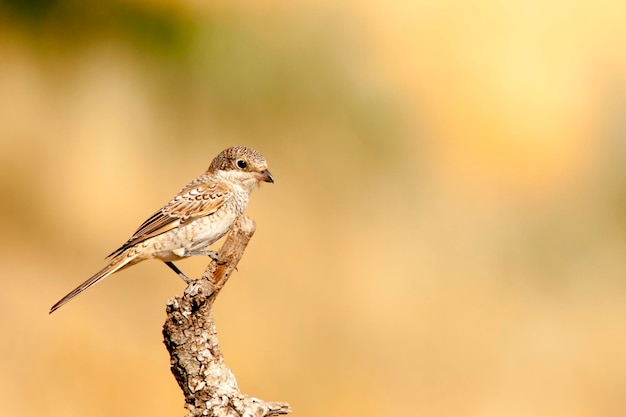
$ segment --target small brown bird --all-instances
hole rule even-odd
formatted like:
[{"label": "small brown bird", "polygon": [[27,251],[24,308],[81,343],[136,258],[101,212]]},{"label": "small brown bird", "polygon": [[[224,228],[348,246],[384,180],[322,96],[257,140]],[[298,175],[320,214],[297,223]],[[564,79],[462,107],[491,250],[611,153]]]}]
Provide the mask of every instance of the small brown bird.
[{"label": "small brown bird", "polygon": [[206,249],[226,234],[247,206],[251,192],[263,181],[273,183],[274,179],[268,169],[266,160],[259,152],[251,148],[240,146],[226,148],[214,159],[205,173],[189,183],[167,204],[144,222],[126,243],[109,255],[110,261],[105,267],[72,291],[51,307],[50,314],[85,290],[108,276],[125,268],[145,260],[155,258],[160,259],[189,284],[190,280],[171,261],[197,255],[209,256],[219,262],[218,254]]}]

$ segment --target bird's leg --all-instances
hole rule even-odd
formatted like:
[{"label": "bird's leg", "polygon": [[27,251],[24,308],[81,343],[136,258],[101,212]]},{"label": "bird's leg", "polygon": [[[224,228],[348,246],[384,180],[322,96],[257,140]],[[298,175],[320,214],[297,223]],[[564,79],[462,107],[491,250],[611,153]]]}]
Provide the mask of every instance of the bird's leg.
[{"label": "bird's leg", "polygon": [[227,263],[227,262],[220,260],[220,259],[217,252],[216,251],[204,250],[201,250],[197,251],[186,251],[184,254],[185,257],[192,256],[208,256],[213,260],[219,265],[223,265]]},{"label": "bird's leg", "polygon": [[188,284],[189,284],[194,281],[188,277],[177,267],[170,261],[163,262]]}]

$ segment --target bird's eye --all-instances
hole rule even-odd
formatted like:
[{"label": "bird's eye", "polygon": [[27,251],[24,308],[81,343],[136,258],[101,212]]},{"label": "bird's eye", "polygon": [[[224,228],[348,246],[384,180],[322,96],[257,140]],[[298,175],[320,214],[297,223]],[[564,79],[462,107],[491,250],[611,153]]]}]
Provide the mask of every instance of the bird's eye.
[{"label": "bird's eye", "polygon": [[247,167],[247,163],[243,160],[238,160],[236,163],[239,168],[244,169]]}]

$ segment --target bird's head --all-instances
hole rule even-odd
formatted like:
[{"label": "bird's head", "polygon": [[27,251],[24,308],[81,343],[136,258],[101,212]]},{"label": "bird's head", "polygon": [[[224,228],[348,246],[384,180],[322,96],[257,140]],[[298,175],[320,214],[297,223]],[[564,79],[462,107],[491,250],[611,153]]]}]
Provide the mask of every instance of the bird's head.
[{"label": "bird's head", "polygon": [[263,156],[256,150],[248,147],[240,146],[233,146],[222,151],[213,160],[207,171],[207,173],[219,176],[231,182],[239,183],[250,190],[254,188],[261,182],[266,182],[273,183],[274,179],[268,169],[267,162]]}]

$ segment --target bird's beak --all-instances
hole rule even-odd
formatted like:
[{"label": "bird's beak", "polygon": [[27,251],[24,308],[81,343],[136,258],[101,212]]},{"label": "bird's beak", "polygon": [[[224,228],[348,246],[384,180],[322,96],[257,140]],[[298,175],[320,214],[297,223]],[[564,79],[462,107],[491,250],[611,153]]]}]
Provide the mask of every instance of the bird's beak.
[{"label": "bird's beak", "polygon": [[257,174],[257,178],[262,181],[272,183],[274,183],[274,179],[272,175],[269,170],[266,169],[261,171]]}]

